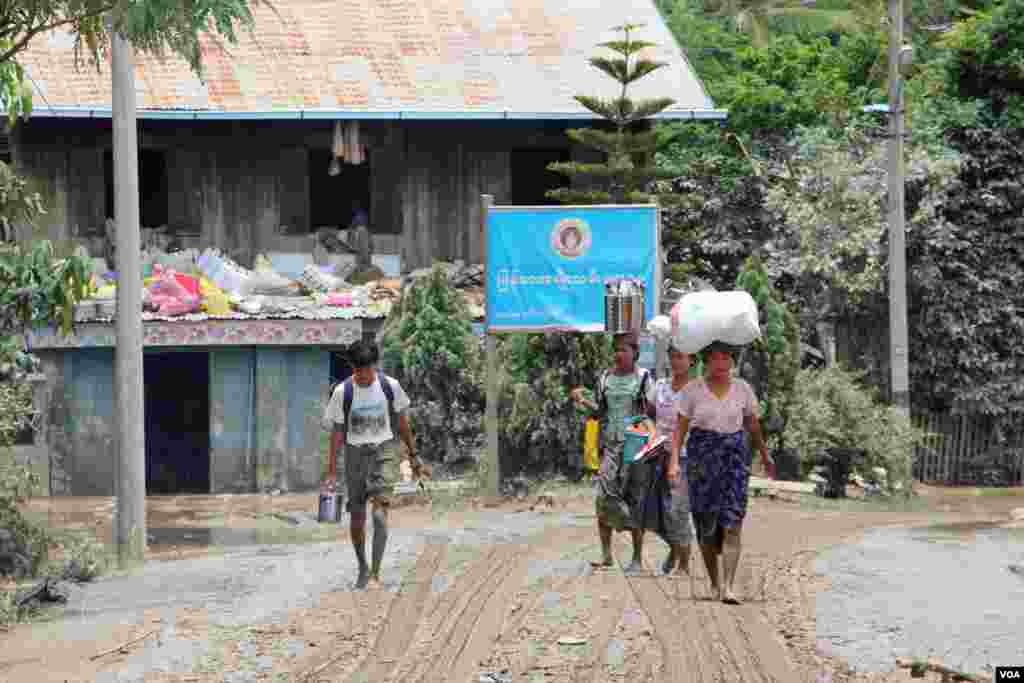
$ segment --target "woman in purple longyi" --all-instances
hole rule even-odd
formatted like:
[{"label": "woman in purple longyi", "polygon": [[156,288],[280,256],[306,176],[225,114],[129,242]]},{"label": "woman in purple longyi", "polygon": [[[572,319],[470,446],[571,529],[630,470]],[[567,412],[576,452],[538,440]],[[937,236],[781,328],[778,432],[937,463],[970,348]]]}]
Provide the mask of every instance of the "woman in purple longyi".
[{"label": "woman in purple longyi", "polygon": [[[741,551],[740,534],[747,507],[751,455],[744,432],[749,432],[753,446],[758,450],[765,468],[771,474],[773,465],[765,444],[759,420],[757,399],[748,383],[733,375],[735,348],[715,343],[703,351],[706,371],[703,379],[691,381],[684,389],[678,403],[679,423],[674,436],[673,452],[678,454],[682,443],[686,442],[686,474],[691,512],[698,540],[711,583],[714,598],[729,604],[740,604],[733,587]],[[678,457],[669,462],[668,476],[673,482],[680,477]],[[722,556],[723,581],[719,581],[718,556]]]}]

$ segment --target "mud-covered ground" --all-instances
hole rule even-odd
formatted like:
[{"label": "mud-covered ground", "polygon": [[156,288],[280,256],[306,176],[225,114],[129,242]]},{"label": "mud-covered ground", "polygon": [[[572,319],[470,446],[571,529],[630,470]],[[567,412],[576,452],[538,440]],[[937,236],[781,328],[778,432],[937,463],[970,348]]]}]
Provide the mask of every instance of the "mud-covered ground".
[{"label": "mud-covered ground", "polygon": [[[395,509],[382,586],[353,593],[354,565],[346,528],[310,522],[316,496],[196,496],[149,499],[148,521],[155,544],[142,572],[112,575],[74,590],[69,604],[44,622],[17,626],[0,635],[0,681],[315,681],[435,683],[491,681],[540,682],[670,681],[817,682],[910,680],[908,673],[853,675],[815,632],[816,599],[829,585],[813,568],[822,550],[853,541],[866,529],[1008,519],[1010,510],[1024,506],[1024,497],[927,490],[907,504],[826,501],[788,491],[751,498],[740,578],[745,604],[737,607],[704,600],[708,586],[698,557],[693,555],[694,580],[659,576],[665,546],[654,537],[646,544],[648,576],[628,577],[619,569],[594,574],[588,561],[597,558],[592,496],[586,488],[565,488],[523,500],[490,502],[447,494]],[[34,500],[30,509],[57,527],[82,529],[109,540],[111,499]],[[630,559],[628,536],[616,538],[616,554],[623,566]]]}]

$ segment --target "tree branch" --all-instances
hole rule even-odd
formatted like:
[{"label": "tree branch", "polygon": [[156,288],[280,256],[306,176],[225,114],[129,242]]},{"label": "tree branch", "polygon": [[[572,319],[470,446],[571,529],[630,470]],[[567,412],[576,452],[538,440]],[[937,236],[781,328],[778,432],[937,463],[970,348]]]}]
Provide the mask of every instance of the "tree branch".
[{"label": "tree branch", "polygon": [[111,3],[99,9],[71,18],[66,18],[58,20],[29,29],[6,51],[0,54],[0,63],[8,61],[26,48],[28,43],[37,35],[65,26],[79,22],[84,19],[100,16],[112,10],[116,4]]}]

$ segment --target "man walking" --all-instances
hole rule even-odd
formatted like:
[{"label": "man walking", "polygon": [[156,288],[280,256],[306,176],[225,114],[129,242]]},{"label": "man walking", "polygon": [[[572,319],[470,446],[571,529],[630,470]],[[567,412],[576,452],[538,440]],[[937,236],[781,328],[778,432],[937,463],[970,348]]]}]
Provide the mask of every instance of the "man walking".
[{"label": "man walking", "polygon": [[[359,569],[356,589],[365,589],[371,580],[379,582],[379,573],[388,535],[388,510],[393,489],[400,477],[400,453],[399,436],[407,447],[414,476],[420,476],[420,464],[416,456],[415,443],[406,411],[411,402],[398,382],[375,369],[379,359],[379,351],[375,343],[361,342],[355,345],[348,356],[354,369],[353,375],[335,388],[328,405],[327,418],[332,425],[329,453],[328,477],[336,482],[338,449],[344,444],[345,451],[344,463],[348,494],[347,508],[350,514],[350,531]],[[373,521],[372,564],[368,567],[365,554],[367,502],[370,506]]]}]

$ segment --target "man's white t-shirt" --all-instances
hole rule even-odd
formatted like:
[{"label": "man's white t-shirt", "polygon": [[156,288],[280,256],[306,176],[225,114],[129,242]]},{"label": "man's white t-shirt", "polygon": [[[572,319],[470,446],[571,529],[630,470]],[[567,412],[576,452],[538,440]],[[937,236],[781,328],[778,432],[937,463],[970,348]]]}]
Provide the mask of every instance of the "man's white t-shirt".
[{"label": "man's white t-shirt", "polygon": [[[353,394],[346,442],[350,445],[377,445],[393,439],[398,425],[391,425],[387,398],[380,383],[384,377],[379,371],[376,379],[369,387],[363,387],[353,381]],[[328,420],[335,424],[343,425],[345,421],[344,412],[344,382],[335,388],[328,406]],[[393,407],[396,414],[402,414],[412,403],[398,382],[392,378],[386,378],[390,383],[394,398]]]}]

